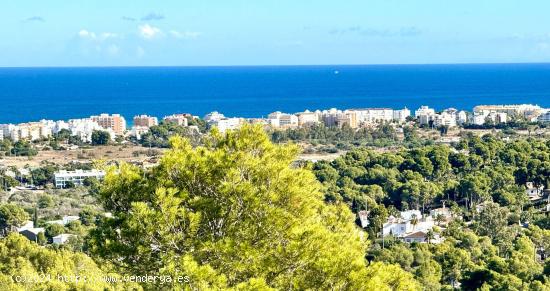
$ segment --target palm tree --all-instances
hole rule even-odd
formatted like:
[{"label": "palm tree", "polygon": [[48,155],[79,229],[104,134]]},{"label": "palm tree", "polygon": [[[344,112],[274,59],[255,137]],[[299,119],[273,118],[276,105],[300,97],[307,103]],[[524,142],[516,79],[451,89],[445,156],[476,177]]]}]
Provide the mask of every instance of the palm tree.
[{"label": "palm tree", "polygon": [[411,223],[413,226],[413,231],[415,230],[416,226],[417,225],[419,221],[416,214],[412,214],[411,219]]},{"label": "palm tree", "polygon": [[426,234],[426,238],[429,245],[431,242],[431,240],[435,239],[435,234],[432,229],[429,229]]}]

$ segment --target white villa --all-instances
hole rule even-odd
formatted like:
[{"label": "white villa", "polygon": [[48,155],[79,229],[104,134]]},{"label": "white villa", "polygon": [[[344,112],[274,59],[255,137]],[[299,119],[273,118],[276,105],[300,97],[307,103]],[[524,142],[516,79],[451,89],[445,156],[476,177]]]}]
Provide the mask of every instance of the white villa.
[{"label": "white villa", "polygon": [[[383,236],[391,235],[407,242],[411,242],[415,241],[422,242],[427,241],[425,234],[434,227],[435,224],[432,216],[423,216],[419,210],[410,210],[401,212],[399,217],[390,216],[385,224],[384,222],[382,232]],[[423,233],[423,239],[419,238],[421,233]],[[437,242],[439,240],[433,240],[433,242]]]}]

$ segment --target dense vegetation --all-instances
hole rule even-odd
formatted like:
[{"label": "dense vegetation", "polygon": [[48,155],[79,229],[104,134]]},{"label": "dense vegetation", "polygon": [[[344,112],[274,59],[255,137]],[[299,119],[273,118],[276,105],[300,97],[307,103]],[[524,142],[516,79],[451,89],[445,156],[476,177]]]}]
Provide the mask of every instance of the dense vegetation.
[{"label": "dense vegetation", "polygon": [[[355,150],[331,162],[319,162],[313,166],[318,179],[325,185],[325,201],[330,202],[346,202],[354,212],[368,209],[371,223],[367,229],[371,238],[379,237],[380,230],[387,217],[399,210],[419,209],[425,212],[446,202],[456,217],[463,216],[463,221],[457,220],[441,233],[448,239],[440,245],[410,245],[390,240],[384,242],[384,250],[379,239],[371,246],[370,253],[378,261],[398,263],[406,270],[410,271],[429,289],[450,288],[460,282],[465,289],[487,288],[498,289],[536,289],[545,284],[548,289],[549,262],[543,260],[550,255],[548,219],[537,206],[530,203],[525,192],[525,182],[532,182],[537,186],[550,186],[550,141],[531,138],[509,142],[504,142],[489,134],[481,138],[472,135],[463,139],[460,143],[453,147],[438,145],[402,150],[391,153],[377,153],[368,149]],[[523,227],[526,223],[531,225],[527,228]]]},{"label": "dense vegetation", "polygon": [[200,134],[201,130],[205,130],[206,125],[203,121],[196,119],[189,119],[190,125],[196,125],[199,130],[198,132],[194,129],[190,127],[181,126],[171,122],[161,122],[159,125],[150,127],[149,131],[141,136],[139,141],[143,146],[150,147],[154,147],[165,148],[169,147],[169,141],[170,137],[175,136],[180,136],[188,138],[194,144],[198,144],[200,141]]},{"label": "dense vegetation", "polygon": [[354,147],[366,145],[385,146],[392,145],[396,143],[398,139],[395,129],[390,125],[382,125],[373,129],[366,128],[354,129],[347,126],[341,127],[327,127],[322,124],[315,124],[313,125],[296,128],[282,129],[275,129],[270,132],[271,140],[276,143],[282,143],[290,141],[297,142],[308,142],[314,146],[310,149],[306,149],[306,151],[313,151],[336,152],[339,150],[348,150]]},{"label": "dense vegetation", "polygon": [[109,143],[111,139],[110,133],[106,131],[100,130],[95,130],[92,132],[91,141],[92,145],[105,145]]},{"label": "dense vegetation", "polygon": [[[278,145],[269,141],[278,136],[277,142],[306,139],[327,141],[346,140],[351,149],[355,139],[366,136],[373,141],[397,136],[388,128],[377,133],[332,129],[313,128],[303,132],[288,130],[283,137],[274,133],[267,134],[259,127],[247,126],[223,135],[215,131],[197,141],[181,138],[188,135],[175,124],[162,124],[141,140],[151,146],[170,147],[156,167],[146,170],[124,163],[109,168],[105,182],[87,181],[86,188],[48,190],[43,193],[20,192],[3,196],[0,208],[0,228],[3,233],[9,233],[24,220],[33,219],[42,227],[45,219],[59,219],[58,213],[79,215],[80,219],[67,225],[48,225],[40,247],[15,234],[0,239],[0,289],[86,289],[96,290],[137,287],[149,290],[237,289],[244,290],[292,289],[331,290],[432,290],[460,288],[466,290],[549,290],[550,220],[525,195],[525,182],[550,187],[550,141],[532,138],[507,142],[490,135],[482,137],[468,136],[452,147],[420,141],[413,128],[405,130],[402,143],[393,143],[392,151],[382,152],[360,147],[331,162],[294,163],[300,148],[290,144]],[[389,236],[382,239],[379,231],[388,216],[407,209],[420,209],[424,213],[441,206],[445,202],[456,218],[448,224],[433,229],[446,239],[440,244],[407,244]],[[82,274],[111,274],[116,277],[146,274],[187,277],[186,282],[146,283],[135,285],[49,282],[45,285],[12,282],[14,274],[56,274],[75,275],[78,270]],[[81,239],[60,247],[46,243],[59,233],[77,234]],[[364,232],[354,222],[357,211],[368,209],[370,224]],[[36,181],[47,181],[53,169],[45,166],[31,174]]]},{"label": "dense vegetation", "polygon": [[104,271],[107,266],[100,269],[92,259],[82,253],[77,253],[65,250],[56,250],[41,247],[19,235],[12,234],[0,240],[0,290],[7,290],[125,290],[132,289],[141,290],[140,285],[122,282],[110,283],[101,277],[107,277],[113,280],[120,279],[119,275]]},{"label": "dense vegetation", "polygon": [[330,289],[377,290],[393,288],[417,289],[417,283],[397,266],[377,263],[367,267],[363,252],[368,243],[359,234],[350,211],[342,204],[324,204],[318,183],[310,171],[291,166],[299,150],[294,146],[274,146],[260,127],[245,126],[242,130],[228,133],[224,136],[214,133],[205,141],[205,145],[194,149],[189,142],[178,137],[171,140],[172,149],[165,154],[158,167],[151,172],[144,173],[138,168],[126,164],[107,176],[101,194],[105,208],[113,213],[113,218],[105,220],[93,233],[89,242],[93,254],[116,265],[121,273],[146,272],[160,272],[167,275],[184,274],[190,277],[190,286],[199,289],[237,288],[254,289]]}]

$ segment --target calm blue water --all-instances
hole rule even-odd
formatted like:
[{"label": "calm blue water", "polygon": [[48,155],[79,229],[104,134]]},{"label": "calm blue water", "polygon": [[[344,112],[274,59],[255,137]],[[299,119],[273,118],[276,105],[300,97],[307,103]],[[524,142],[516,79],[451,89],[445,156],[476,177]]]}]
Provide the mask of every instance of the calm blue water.
[{"label": "calm blue water", "polygon": [[296,112],[308,109],[371,107],[416,108],[421,105],[428,105],[440,109],[451,107],[470,110],[478,104],[533,103],[550,108],[550,64],[499,64],[495,65],[399,65],[377,66],[337,66],[269,67],[187,67],[107,68],[0,68],[0,123],[29,121],[44,118],[56,120],[83,117],[104,112],[124,114],[129,121],[133,115],[146,113],[160,117],[171,113],[188,112],[201,116],[216,109],[227,116],[260,117],[276,110]]}]

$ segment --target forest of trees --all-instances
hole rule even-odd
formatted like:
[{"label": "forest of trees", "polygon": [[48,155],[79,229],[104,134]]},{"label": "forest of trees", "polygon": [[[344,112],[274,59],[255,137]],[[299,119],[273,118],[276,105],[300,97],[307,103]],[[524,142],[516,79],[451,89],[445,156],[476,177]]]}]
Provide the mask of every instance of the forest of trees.
[{"label": "forest of trees", "polygon": [[[368,210],[371,223],[367,229],[369,236],[374,242],[368,252],[373,260],[390,263],[399,263],[402,268],[410,272],[429,290],[453,287],[458,281],[464,289],[490,288],[496,290],[542,290],[549,287],[548,277],[550,269],[550,260],[543,261],[550,256],[550,240],[549,217],[529,201],[525,191],[525,182],[533,182],[535,186],[550,187],[550,141],[531,138],[505,142],[489,134],[481,138],[470,135],[453,147],[438,145],[406,149],[390,153],[377,153],[368,149],[357,149],[331,162],[319,162],[313,166],[316,175],[325,187],[325,201],[330,202],[344,202],[356,213],[361,210]],[[454,214],[464,219],[454,221],[441,234],[447,239],[440,245],[414,244],[410,245],[390,239],[382,243],[379,238],[382,225],[390,215],[395,215],[399,210],[419,209],[423,212],[441,206],[445,201]],[[479,205],[483,205],[479,214],[475,207]]]},{"label": "forest of trees", "polygon": [[332,152],[336,152],[339,150],[349,150],[361,146],[376,146],[380,147],[393,145],[397,143],[398,137],[395,128],[389,124],[384,124],[376,128],[370,129],[368,128],[354,129],[348,126],[340,127],[328,127],[322,124],[313,124],[313,125],[296,128],[282,129],[275,129],[270,132],[271,140],[276,143],[295,142],[307,142],[313,145],[321,145],[319,151]]},{"label": "forest of trees", "polygon": [[[0,290],[66,290],[83,289],[208,290],[212,289],[255,290],[435,290],[460,288],[466,290],[549,290],[549,267],[550,235],[548,218],[525,198],[525,182],[550,186],[550,141],[533,138],[506,142],[489,135],[482,138],[467,136],[455,147],[424,144],[381,154],[361,147],[331,162],[295,163],[300,147],[290,144],[274,144],[260,126],[247,126],[221,135],[215,130],[202,138],[200,146],[178,135],[170,138],[169,147],[157,166],[147,170],[124,163],[106,169],[108,173],[102,184],[92,183],[94,195],[109,216],[101,215],[90,207],[81,211],[79,224],[85,229],[81,249],[39,245],[16,234],[9,234],[0,240]],[[418,209],[424,212],[440,206],[444,201],[458,218],[439,231],[446,239],[441,243],[407,243],[388,237],[381,241],[380,228],[388,216],[401,210]],[[123,277],[148,274],[187,278],[185,282],[116,283],[66,282],[30,283],[15,282],[14,277],[21,274],[38,275],[77,275]],[[0,209],[0,223],[5,234],[32,214],[5,203]],[[370,225],[364,231],[355,223],[357,211],[369,209]],[[48,227],[48,236],[59,233],[61,229]],[[159,128],[158,136],[163,140],[170,135]],[[481,212],[475,212],[478,205],[483,205]]]}]

